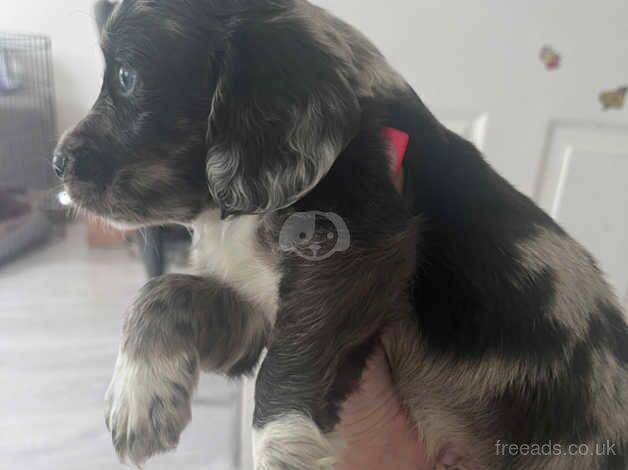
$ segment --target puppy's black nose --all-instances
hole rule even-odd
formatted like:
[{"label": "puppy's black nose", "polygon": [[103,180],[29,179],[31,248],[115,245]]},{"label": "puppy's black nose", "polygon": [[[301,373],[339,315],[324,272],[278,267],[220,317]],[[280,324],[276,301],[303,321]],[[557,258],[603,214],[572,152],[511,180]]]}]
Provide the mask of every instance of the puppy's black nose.
[{"label": "puppy's black nose", "polygon": [[55,152],[53,156],[53,169],[58,178],[62,178],[64,175],[66,163],[66,157],[64,153],[59,152]]}]

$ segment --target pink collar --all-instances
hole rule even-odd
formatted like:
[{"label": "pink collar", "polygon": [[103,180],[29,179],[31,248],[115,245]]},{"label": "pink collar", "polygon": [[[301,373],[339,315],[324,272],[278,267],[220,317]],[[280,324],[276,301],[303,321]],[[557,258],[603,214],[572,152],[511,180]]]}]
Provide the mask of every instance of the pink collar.
[{"label": "pink collar", "polygon": [[382,135],[388,143],[390,147],[390,165],[391,179],[396,189],[401,193],[403,190],[404,179],[403,168],[403,163],[409,142],[409,135],[403,131],[393,128],[387,127],[382,129]]}]

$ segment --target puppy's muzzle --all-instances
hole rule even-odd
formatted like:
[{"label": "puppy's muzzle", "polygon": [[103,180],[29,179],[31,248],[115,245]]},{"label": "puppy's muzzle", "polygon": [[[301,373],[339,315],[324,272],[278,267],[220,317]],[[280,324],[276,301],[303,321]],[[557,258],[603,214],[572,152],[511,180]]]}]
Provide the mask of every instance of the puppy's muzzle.
[{"label": "puppy's muzzle", "polygon": [[66,183],[74,182],[91,183],[99,187],[104,187],[110,180],[113,169],[112,162],[99,152],[99,150],[92,145],[88,145],[89,139],[79,138],[69,135],[62,139],[53,154],[52,168],[57,177]]}]

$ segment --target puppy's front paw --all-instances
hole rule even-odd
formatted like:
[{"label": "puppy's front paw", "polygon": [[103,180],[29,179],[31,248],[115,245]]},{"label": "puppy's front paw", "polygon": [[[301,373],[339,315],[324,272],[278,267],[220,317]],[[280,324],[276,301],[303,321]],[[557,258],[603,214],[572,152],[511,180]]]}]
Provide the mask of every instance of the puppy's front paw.
[{"label": "puppy's front paw", "polygon": [[181,433],[191,418],[191,397],[198,380],[198,358],[184,355],[171,359],[157,358],[150,361],[145,358],[133,358],[121,351],[118,357],[113,378],[106,395],[106,408],[105,417],[107,426],[111,433],[114,446],[121,461],[139,466],[153,455],[173,449],[177,446]]},{"label": "puppy's front paw", "polygon": [[310,418],[303,415],[289,413],[267,424],[261,429],[255,430],[255,470],[333,470],[337,462],[337,443],[332,440],[330,435],[325,435]]}]

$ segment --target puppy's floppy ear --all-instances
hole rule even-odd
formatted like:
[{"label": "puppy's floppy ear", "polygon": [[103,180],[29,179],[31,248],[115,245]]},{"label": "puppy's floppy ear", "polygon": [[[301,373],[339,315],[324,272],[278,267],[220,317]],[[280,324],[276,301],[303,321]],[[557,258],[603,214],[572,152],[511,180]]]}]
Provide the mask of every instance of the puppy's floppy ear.
[{"label": "puppy's floppy ear", "polygon": [[107,0],[98,0],[94,6],[94,16],[99,36],[101,34],[105,24],[113,11],[118,4],[119,3]]},{"label": "puppy's floppy ear", "polygon": [[307,24],[293,21],[257,21],[242,26],[231,36],[225,49],[209,116],[207,170],[211,194],[226,216],[234,214],[259,213],[280,209],[291,205],[311,190],[330,169],[337,157],[355,136],[359,128],[360,112],[358,100],[342,71],[348,67],[339,54],[334,54],[333,45],[325,44],[311,32]]}]

